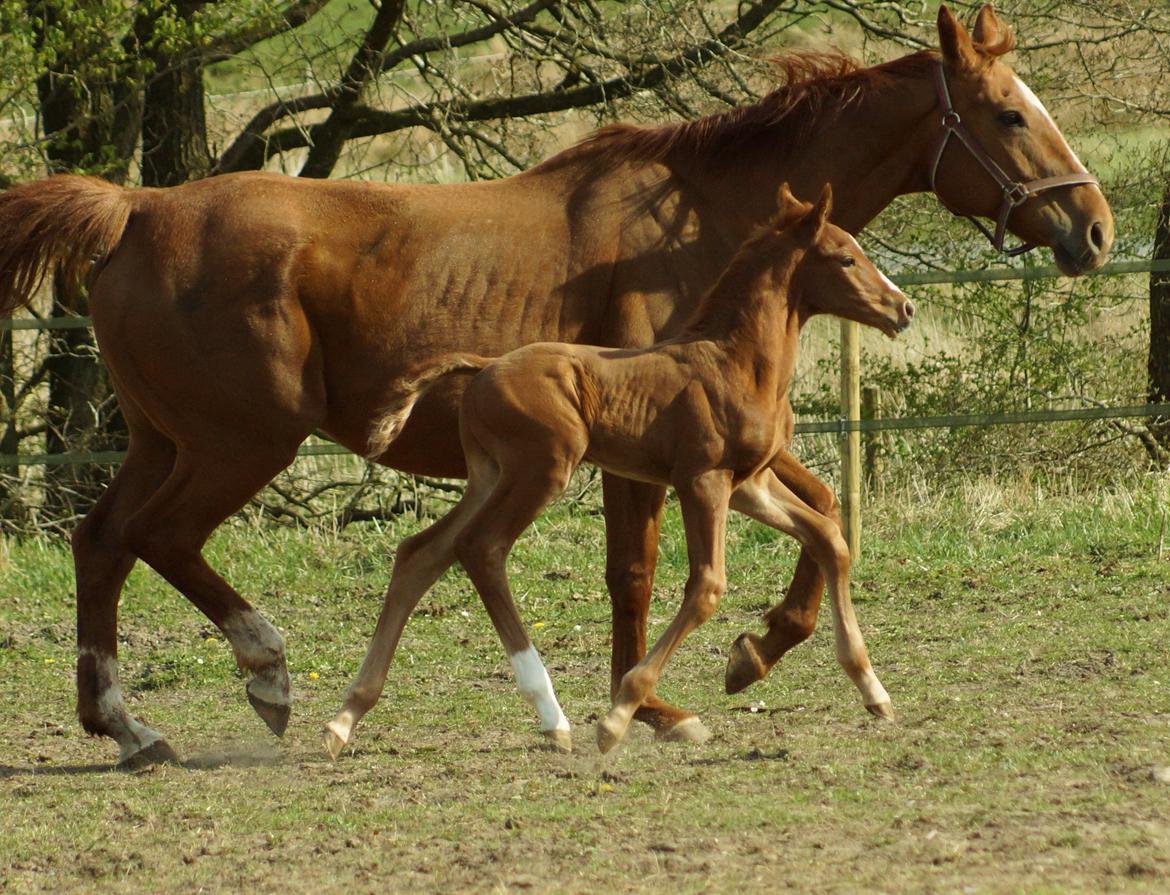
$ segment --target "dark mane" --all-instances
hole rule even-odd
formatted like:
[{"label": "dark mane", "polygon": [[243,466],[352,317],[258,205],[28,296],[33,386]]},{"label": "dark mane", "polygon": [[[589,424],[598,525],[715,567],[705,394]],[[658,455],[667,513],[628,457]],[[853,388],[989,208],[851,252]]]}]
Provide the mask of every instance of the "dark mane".
[{"label": "dark mane", "polygon": [[785,130],[780,147],[820,122],[860,100],[874,88],[897,77],[924,71],[936,54],[924,51],[865,69],[856,60],[837,52],[796,52],[771,60],[782,84],[757,103],[686,122],[650,127],[616,123],[599,129],[574,149],[595,152],[609,161],[662,161],[674,153],[709,156],[747,145],[784,122]]}]

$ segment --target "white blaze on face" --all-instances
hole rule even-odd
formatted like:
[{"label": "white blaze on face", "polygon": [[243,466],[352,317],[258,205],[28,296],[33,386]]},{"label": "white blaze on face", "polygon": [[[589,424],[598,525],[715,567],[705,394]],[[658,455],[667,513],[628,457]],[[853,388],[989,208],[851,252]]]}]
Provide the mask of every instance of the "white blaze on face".
[{"label": "white blaze on face", "polygon": [[523,696],[535,707],[540,720],[541,731],[559,730],[569,731],[569,724],[556,698],[550,678],[535,648],[531,645],[526,649],[510,656],[511,662],[518,688]]},{"label": "white blaze on face", "polygon": [[1068,144],[1046,108],[1029,87],[1017,76],[1012,76],[1022,99],[1027,106],[1051,126],[1056,139],[1074,163],[1074,171],[1066,173],[1087,173],[1087,169],[1082,163]]},{"label": "white blaze on face", "polygon": [[[890,290],[898,295],[902,295],[901,290],[874,264],[874,268],[877,272],[883,284]],[[859,256],[863,256],[864,252],[857,241],[852,235],[847,233],[848,238]]]}]

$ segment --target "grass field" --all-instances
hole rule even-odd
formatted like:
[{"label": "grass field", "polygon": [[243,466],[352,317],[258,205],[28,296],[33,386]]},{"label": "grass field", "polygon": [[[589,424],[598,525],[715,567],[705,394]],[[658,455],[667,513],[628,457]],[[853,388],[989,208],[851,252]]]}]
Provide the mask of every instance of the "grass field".
[{"label": "grass field", "polygon": [[[741,521],[732,528],[729,555],[732,586],[717,616],[686,643],[663,678],[662,695],[700,711],[715,737],[704,746],[660,744],[639,726],[617,752],[602,759],[593,744],[593,721],[608,705],[609,610],[602,581],[602,524],[589,508],[559,506],[525,537],[513,559],[515,591],[575,729],[577,751],[568,757],[541,750],[533,714],[515,691],[504,655],[463,574],[450,573],[424,602],[406,633],[385,697],[336,764],[321,752],[319,734],[361,659],[396,539],[414,526],[350,528],[338,536],[262,528],[240,519],[218,534],[210,549],[215,564],[285,631],[298,704],[285,741],[276,743],[249,709],[225,641],[148,569],[135,570],[122,605],[123,678],[132,711],[164,731],[186,764],[134,774],[111,771],[115,747],[84,736],[73,716],[71,567],[61,543],[7,541],[0,599],[0,892],[730,892],[1163,892],[1170,888],[1170,716],[1165,649],[1170,628],[1170,554],[1161,557],[1167,479],[1157,478],[1086,496],[1044,494],[1028,484],[974,482],[939,495],[926,490],[869,506],[854,595],[875,665],[900,715],[895,725],[871,720],[833,658],[828,622],[760,684],[733,698],[721,693],[727,648],[776,596],[795,559],[792,543]],[[677,604],[686,558],[676,507],[669,508],[651,629],[659,632]]]}]

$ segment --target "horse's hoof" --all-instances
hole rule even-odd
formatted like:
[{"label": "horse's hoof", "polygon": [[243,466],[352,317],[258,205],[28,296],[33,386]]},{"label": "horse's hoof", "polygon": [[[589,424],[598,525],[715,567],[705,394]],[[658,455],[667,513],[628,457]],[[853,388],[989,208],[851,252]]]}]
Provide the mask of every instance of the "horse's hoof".
[{"label": "horse's hoof", "polygon": [[896,720],[894,711],[890,702],[881,702],[883,703],[869,704],[865,705],[866,710],[876,717],[883,720],[892,722]]},{"label": "horse's hoof", "polygon": [[671,727],[656,732],[656,738],[661,741],[668,742],[683,742],[701,744],[710,739],[711,734],[700,719],[696,716],[690,716]]},{"label": "horse's hoof", "polygon": [[768,669],[759,654],[758,646],[761,640],[758,636],[750,633],[743,633],[733,642],[725,673],[725,689],[728,694],[734,694],[740,692],[766,676]]},{"label": "horse's hoof", "polygon": [[545,737],[549,746],[555,751],[562,753],[572,753],[571,732],[567,729],[554,729],[550,730],[542,731],[543,736]]},{"label": "horse's hoof", "polygon": [[120,760],[116,767],[120,770],[137,771],[158,765],[180,765],[179,757],[164,739],[157,739],[142,749]]},{"label": "horse's hoof", "polygon": [[349,739],[338,728],[335,722],[330,722],[326,724],[323,734],[323,743],[332,760],[336,760],[347,743]]},{"label": "horse's hoof", "polygon": [[620,725],[613,721],[608,716],[598,721],[596,734],[599,751],[603,754],[610,752],[623,738],[628,725]]},{"label": "horse's hoof", "polygon": [[292,708],[287,704],[276,704],[260,698],[255,695],[249,690],[247,694],[249,702],[255,711],[277,737],[282,737],[287,728]]}]

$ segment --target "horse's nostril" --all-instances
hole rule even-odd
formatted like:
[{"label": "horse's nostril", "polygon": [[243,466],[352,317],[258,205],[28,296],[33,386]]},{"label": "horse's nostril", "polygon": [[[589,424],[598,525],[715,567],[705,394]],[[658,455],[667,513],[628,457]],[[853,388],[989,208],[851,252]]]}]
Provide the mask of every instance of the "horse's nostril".
[{"label": "horse's nostril", "polygon": [[914,316],[915,310],[913,303],[907,299],[904,306],[905,313],[907,318],[911,318]]},{"label": "horse's nostril", "polygon": [[1103,228],[1098,221],[1090,227],[1089,233],[1090,243],[1098,253],[1104,249],[1105,240]]}]

